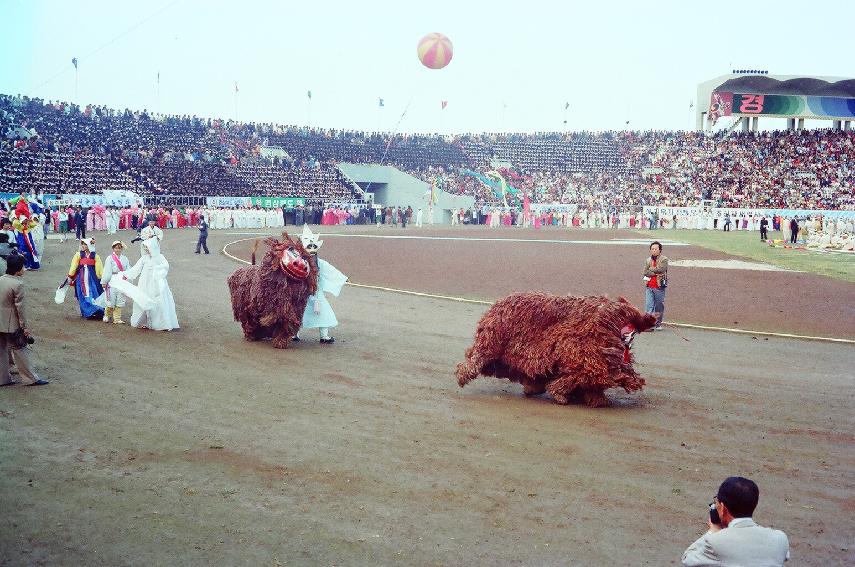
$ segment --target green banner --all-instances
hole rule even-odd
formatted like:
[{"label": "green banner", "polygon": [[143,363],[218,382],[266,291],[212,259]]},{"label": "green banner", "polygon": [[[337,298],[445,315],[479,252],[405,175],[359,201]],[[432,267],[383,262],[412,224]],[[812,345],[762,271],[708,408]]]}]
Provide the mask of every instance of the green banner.
[{"label": "green banner", "polygon": [[292,208],[298,205],[303,206],[305,205],[305,198],[287,197],[251,197],[252,206],[259,206],[265,208]]}]

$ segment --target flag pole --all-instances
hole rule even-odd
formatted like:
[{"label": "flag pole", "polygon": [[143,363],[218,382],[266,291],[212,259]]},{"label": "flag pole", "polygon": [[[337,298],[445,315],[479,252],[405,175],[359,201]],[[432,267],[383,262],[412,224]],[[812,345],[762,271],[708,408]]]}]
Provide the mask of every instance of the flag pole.
[{"label": "flag pole", "polygon": [[569,103],[565,103],[564,114],[563,118],[564,132],[566,133],[568,128],[567,113],[569,107]]}]

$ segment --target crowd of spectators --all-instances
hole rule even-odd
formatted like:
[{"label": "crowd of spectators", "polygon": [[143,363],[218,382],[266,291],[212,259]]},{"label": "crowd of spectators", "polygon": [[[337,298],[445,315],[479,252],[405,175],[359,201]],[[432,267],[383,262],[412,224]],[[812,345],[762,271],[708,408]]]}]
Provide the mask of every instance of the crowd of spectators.
[{"label": "crowd of spectators", "polygon": [[[432,183],[439,179],[442,189],[453,194],[474,196],[478,204],[500,204],[501,195],[461,169],[483,172],[499,169],[509,183],[536,202],[574,203],[589,208],[650,205],[689,206],[712,200],[721,206],[793,208],[855,208],[855,132],[825,130],[746,133],[658,132],[576,132],[527,134],[395,135],[204,119],[193,116],[161,116],[142,111],[119,111],[99,106],[80,107],[65,103],[0,95],[0,182],[4,191],[34,190],[49,193],[92,193],[107,189],[128,189],[145,196],[182,195],[241,196],[292,196],[332,202],[355,202],[363,193],[334,166],[339,162],[390,164]],[[277,158],[263,152],[264,148],[276,148]]]}]

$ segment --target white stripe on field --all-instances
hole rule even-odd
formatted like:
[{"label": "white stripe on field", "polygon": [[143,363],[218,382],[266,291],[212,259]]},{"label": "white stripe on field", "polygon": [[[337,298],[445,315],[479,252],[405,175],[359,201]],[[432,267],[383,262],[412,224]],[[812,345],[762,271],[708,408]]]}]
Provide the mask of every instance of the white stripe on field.
[{"label": "white stripe on field", "polygon": [[[470,237],[422,236],[410,235],[381,235],[359,234],[325,233],[320,234],[325,238],[329,237],[395,239],[408,240],[431,240],[464,241],[501,242],[534,243],[565,244],[623,245],[642,245],[646,247],[650,244],[648,240],[577,240],[542,239],[496,238]],[[689,246],[688,244],[677,242],[664,242],[662,246]]]}]

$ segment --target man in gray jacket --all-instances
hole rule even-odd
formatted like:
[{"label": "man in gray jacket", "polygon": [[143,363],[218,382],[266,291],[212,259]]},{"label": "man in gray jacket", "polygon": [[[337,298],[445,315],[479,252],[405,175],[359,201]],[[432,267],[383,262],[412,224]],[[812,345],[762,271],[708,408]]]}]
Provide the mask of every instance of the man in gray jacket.
[{"label": "man in gray jacket", "polygon": [[753,521],[752,516],[759,499],[759,489],[753,481],[742,477],[729,477],[720,485],[715,501],[715,511],[711,510],[709,522],[709,530],[691,545],[683,554],[682,564],[687,567],[702,567],[706,566],[725,567],[773,567],[782,566],[789,557],[788,538],[784,532],[760,526]]},{"label": "man in gray jacket", "polygon": [[9,368],[9,348],[17,368],[20,381],[29,386],[46,385],[48,381],[42,379],[31,369],[27,349],[15,343],[13,339],[18,330],[23,329],[24,337],[30,337],[24,304],[23,275],[25,271],[24,266],[25,261],[22,255],[11,255],[7,261],[6,275],[0,276],[0,386],[9,386],[19,383],[12,380]]}]

